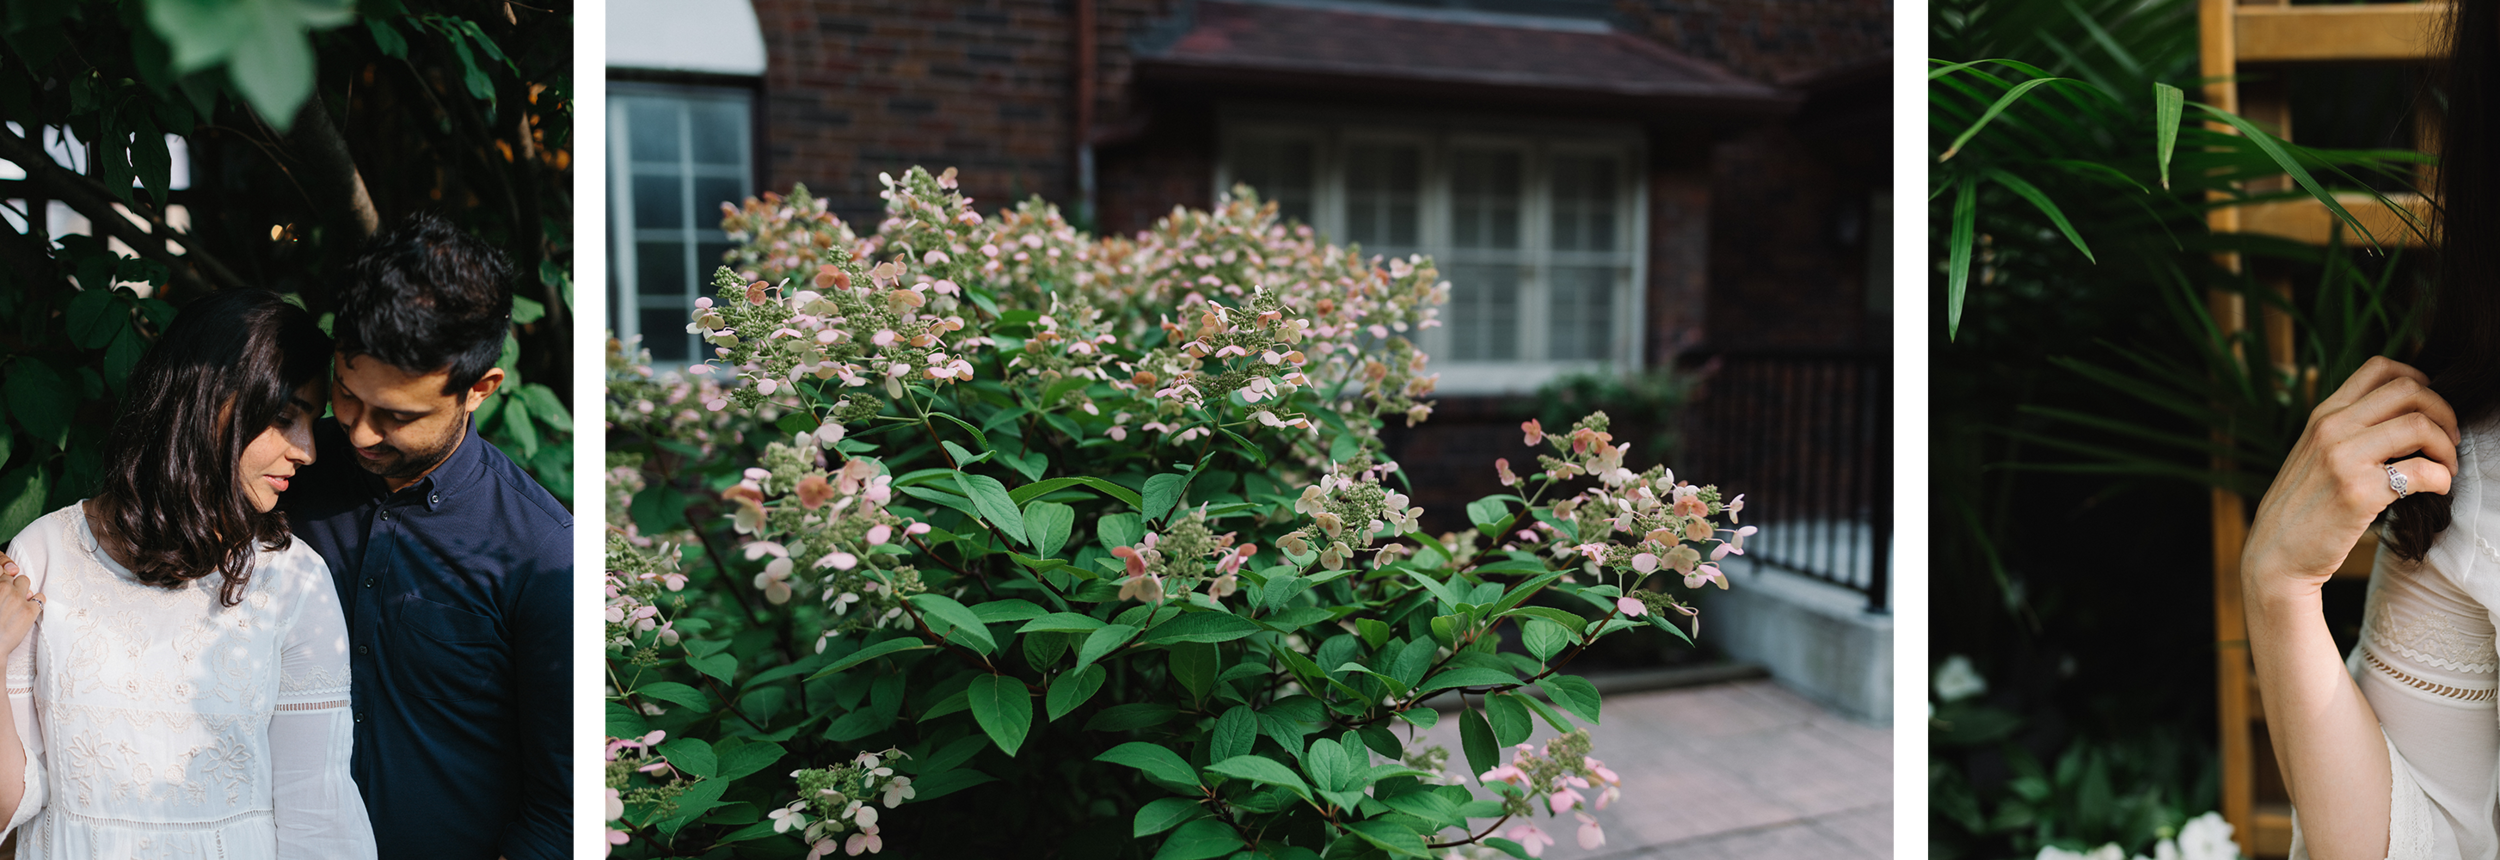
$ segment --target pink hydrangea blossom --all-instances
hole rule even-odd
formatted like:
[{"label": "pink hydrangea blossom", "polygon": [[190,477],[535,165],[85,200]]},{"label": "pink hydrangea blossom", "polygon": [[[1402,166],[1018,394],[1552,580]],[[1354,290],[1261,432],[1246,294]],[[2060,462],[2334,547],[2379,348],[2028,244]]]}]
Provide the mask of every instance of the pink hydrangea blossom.
[{"label": "pink hydrangea blossom", "polygon": [[1555,840],[1531,823],[1523,823],[1512,826],[1503,835],[1517,843],[1532,857],[1540,857],[1543,849],[1547,846],[1555,844]]}]

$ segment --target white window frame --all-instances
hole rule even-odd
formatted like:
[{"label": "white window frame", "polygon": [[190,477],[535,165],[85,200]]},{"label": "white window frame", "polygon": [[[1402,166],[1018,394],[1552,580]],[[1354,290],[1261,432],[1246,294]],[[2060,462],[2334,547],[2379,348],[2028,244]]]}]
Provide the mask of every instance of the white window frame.
[{"label": "white window frame", "polygon": [[[705,346],[681,329],[653,333],[641,331],[641,312],[647,308],[677,307],[690,317],[695,299],[702,295],[720,261],[697,259],[703,241],[727,242],[726,234],[718,228],[717,201],[697,201],[694,189],[697,177],[736,178],[742,195],[755,190],[754,105],[751,91],[733,87],[713,87],[614,82],[608,86],[609,210],[613,264],[609,274],[617,287],[609,321],[616,336],[625,341],[641,334],[646,342],[659,336],[688,338],[691,361],[700,361],[707,355]],[[682,242],[688,280],[681,294],[645,294],[639,287],[638,242],[646,237],[635,222],[632,182],[635,174],[625,99],[634,97],[733,103],[746,112],[747,121],[737,124],[739,163],[734,176],[720,167],[694,164],[691,122],[680,123],[678,171],[682,199],[689,208],[686,222],[670,238]],[[655,367],[679,367],[678,361],[656,360]]]},{"label": "white window frame", "polygon": [[[1450,308],[1443,308],[1443,326],[1408,334],[1432,357],[1431,370],[1440,374],[1439,393],[1455,395],[1509,395],[1530,393],[1553,379],[1574,372],[1628,372],[1639,368],[1645,351],[1648,215],[1646,138],[1637,126],[1477,116],[1317,111],[1306,106],[1226,105],[1219,109],[1219,148],[1214,179],[1216,193],[1228,193],[1233,183],[1233,158],[1248,137],[1299,139],[1314,145],[1311,227],[1329,241],[1344,241],[1347,225],[1346,149],[1350,143],[1374,141],[1421,144],[1420,247],[1412,249],[1448,266],[1457,260],[1453,240],[1455,147],[1511,148],[1523,153],[1519,265],[1525,270],[1519,296],[1518,361],[1459,361],[1451,357]],[[1551,274],[1559,256],[1552,246],[1552,161],[1557,154],[1600,154],[1617,160],[1623,193],[1616,196],[1614,265],[1619,266],[1611,306],[1616,312],[1609,356],[1600,360],[1549,360]]]}]

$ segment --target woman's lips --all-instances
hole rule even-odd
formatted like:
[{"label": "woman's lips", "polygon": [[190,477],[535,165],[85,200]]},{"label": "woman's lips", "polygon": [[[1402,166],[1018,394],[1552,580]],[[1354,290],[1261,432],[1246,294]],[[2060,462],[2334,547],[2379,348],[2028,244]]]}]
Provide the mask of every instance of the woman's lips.
[{"label": "woman's lips", "polygon": [[266,475],[265,478],[272,484],[276,491],[283,493],[289,488],[291,476]]}]

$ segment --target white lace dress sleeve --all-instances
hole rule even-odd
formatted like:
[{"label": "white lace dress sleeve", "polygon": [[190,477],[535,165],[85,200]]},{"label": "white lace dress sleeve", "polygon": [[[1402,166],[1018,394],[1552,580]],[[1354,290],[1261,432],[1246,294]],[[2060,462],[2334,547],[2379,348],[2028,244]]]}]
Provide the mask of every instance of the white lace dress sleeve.
[{"label": "white lace dress sleeve", "polygon": [[283,573],[296,578],[289,586],[299,595],[293,621],[281,647],[278,698],[269,729],[278,858],[374,858],[377,850],[367,812],[349,769],[354,734],[350,699],[349,634],[327,567],[317,553],[299,541],[281,556]]},{"label": "white lace dress sleeve", "polygon": [[[43,738],[34,699],[36,656],[41,631],[39,626],[30,632],[8,656],[5,665],[6,687],[11,716],[25,762],[22,792],[19,803],[0,834],[13,833],[36,817],[46,801],[45,776],[43,769]],[[12,541],[7,550],[11,559],[19,563],[21,574],[29,577],[29,584],[35,592],[42,592],[46,562],[51,550],[38,535],[37,539]]]},{"label": "white lace dress sleeve", "polygon": [[[2494,627],[2489,611],[2436,566],[2441,554],[2419,563],[2405,562],[2382,549],[2372,577],[2362,633],[2346,664],[2377,716],[2388,745],[2391,768],[2389,859],[2394,860],[2440,860],[2493,856],[2500,848],[2500,832],[2495,831],[2494,765],[2500,758],[2500,710],[2495,707],[2495,688],[2500,686],[2500,656],[2495,656]],[[2292,857],[2306,860],[2306,851],[2296,827]]]}]

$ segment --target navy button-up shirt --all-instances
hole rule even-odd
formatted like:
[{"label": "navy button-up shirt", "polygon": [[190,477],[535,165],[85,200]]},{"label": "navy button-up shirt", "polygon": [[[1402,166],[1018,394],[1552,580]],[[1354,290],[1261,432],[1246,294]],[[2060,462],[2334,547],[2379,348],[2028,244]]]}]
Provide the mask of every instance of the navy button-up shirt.
[{"label": "navy button-up shirt", "polygon": [[301,470],[284,504],[293,531],[326,558],[350,628],[355,742],[352,767],[384,858],[552,860],[567,856],[570,841],[571,627],[572,516],[552,496],[470,426],[457,450],[426,477],[394,493],[360,466],[336,421],[324,418],[316,425],[317,462]]}]

